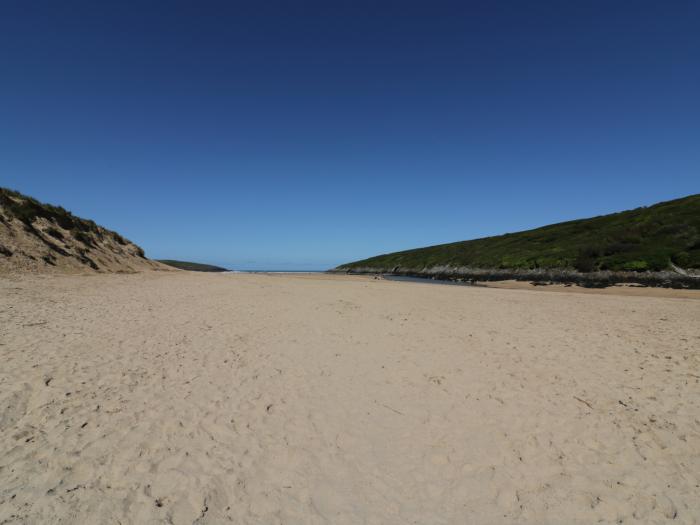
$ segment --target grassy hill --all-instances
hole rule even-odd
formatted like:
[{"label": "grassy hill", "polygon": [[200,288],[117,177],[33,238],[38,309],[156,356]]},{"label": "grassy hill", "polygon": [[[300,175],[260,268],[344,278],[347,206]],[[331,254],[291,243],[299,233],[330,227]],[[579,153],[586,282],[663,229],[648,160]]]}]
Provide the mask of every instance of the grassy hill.
[{"label": "grassy hill", "polygon": [[212,265],[191,262],[172,260],[158,260],[158,262],[180,269],[185,270],[191,271],[210,272],[223,272],[230,271],[225,268]]},{"label": "grassy hill", "polygon": [[603,272],[657,272],[682,269],[692,271],[700,269],[700,194],[613,214],[555,224],[527,231],[386,254],[338,266],[337,271],[373,271],[407,273],[420,273],[438,267],[523,271],[552,270],[569,270],[580,273]]},{"label": "grassy hill", "polygon": [[34,271],[82,271],[127,272],[162,268],[159,264],[147,259],[143,249],[115,232],[102,227],[90,220],[77,217],[62,207],[44,203],[15,191],[0,187],[0,273]]}]

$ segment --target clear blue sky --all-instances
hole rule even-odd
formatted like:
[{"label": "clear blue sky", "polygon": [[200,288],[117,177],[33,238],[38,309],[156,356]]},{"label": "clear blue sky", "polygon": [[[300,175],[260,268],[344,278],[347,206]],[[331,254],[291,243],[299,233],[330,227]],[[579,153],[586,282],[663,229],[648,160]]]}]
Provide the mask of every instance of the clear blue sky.
[{"label": "clear blue sky", "polygon": [[631,208],[700,191],[700,1],[421,1],[197,1],[129,2],[10,0],[0,5],[0,183],[66,208],[118,231],[144,247],[148,255],[257,268],[323,268],[380,253],[519,230],[550,223]]}]

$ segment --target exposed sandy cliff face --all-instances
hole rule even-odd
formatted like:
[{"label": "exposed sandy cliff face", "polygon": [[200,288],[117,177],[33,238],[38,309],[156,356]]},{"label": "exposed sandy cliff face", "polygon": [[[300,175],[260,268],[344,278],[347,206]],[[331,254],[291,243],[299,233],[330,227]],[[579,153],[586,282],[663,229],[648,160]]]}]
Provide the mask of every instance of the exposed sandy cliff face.
[{"label": "exposed sandy cliff face", "polygon": [[77,217],[62,208],[42,203],[32,198],[0,187],[0,274],[24,272],[133,272],[148,269],[168,269],[161,264],[146,258],[143,249],[114,232],[97,225],[92,221]]}]

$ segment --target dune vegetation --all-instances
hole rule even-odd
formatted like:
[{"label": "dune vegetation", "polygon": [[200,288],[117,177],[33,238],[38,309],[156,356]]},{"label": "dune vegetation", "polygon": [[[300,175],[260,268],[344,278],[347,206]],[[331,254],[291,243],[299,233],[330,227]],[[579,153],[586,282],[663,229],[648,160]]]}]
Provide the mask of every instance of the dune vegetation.
[{"label": "dune vegetation", "polygon": [[146,269],[161,269],[160,265],[147,259],[143,249],[118,233],[100,226],[91,220],[75,216],[63,207],[41,202],[34,198],[6,188],[0,188],[0,273],[19,271],[85,271],[130,272]]},{"label": "dune vegetation", "polygon": [[635,209],[592,218],[576,220],[550,225],[531,230],[386,254],[342,265],[336,270],[345,271],[365,271],[398,272],[402,270],[426,271],[432,268],[462,268],[519,271],[564,270],[585,274],[595,272],[655,272],[672,271],[691,274],[700,269],[700,194]]}]

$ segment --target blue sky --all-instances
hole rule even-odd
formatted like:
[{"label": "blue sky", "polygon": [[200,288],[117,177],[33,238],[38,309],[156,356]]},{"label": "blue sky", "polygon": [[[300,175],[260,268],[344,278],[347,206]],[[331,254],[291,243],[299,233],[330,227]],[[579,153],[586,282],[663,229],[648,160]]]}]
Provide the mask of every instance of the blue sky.
[{"label": "blue sky", "polygon": [[117,231],[143,246],[149,256],[210,262],[238,268],[322,269],[380,253],[507,232],[649,204],[700,192],[700,1],[444,2],[440,1],[60,2],[3,1],[0,12],[0,184],[65,207]]}]

